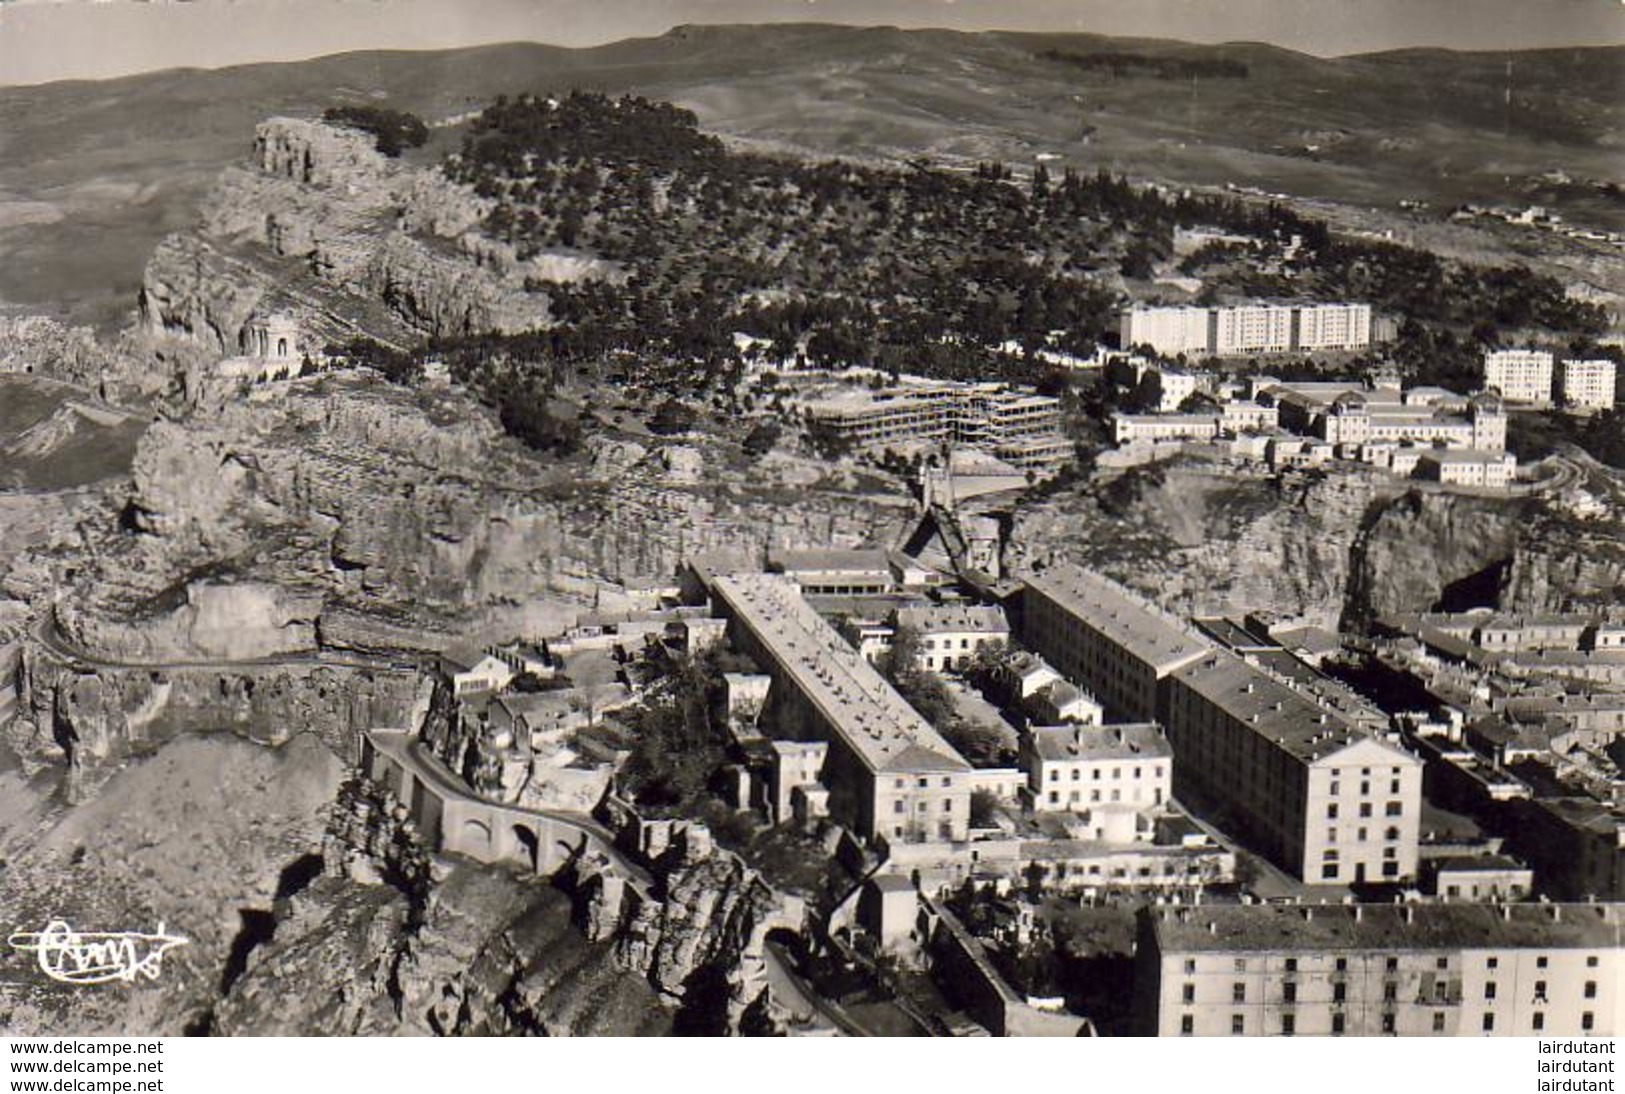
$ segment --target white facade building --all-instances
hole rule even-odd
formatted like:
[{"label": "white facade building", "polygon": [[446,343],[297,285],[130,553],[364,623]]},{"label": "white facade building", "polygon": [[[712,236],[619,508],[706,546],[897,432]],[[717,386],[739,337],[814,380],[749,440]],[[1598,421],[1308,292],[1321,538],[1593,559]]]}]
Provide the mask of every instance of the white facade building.
[{"label": "white facade building", "polygon": [[1614,407],[1616,396],[1616,363],[1605,358],[1590,360],[1563,360],[1559,366],[1559,382],[1562,401],[1568,407],[1580,409],[1608,409]]},{"label": "white facade building", "polygon": [[1554,356],[1550,351],[1527,349],[1508,349],[1495,351],[1485,354],[1483,364],[1483,383],[1485,388],[1497,391],[1504,399],[1532,403],[1548,403],[1553,396]]}]

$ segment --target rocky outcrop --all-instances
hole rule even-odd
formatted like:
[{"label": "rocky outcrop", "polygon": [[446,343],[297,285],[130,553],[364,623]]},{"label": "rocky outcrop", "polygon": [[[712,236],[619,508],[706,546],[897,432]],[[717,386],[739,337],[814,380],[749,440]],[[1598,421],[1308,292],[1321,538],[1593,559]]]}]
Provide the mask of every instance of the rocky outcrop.
[{"label": "rocky outcrop", "polygon": [[261,123],[255,130],[254,158],[259,169],[269,175],[282,177],[308,186],[362,188],[377,185],[387,180],[392,172],[390,161],[376,150],[374,139],[364,132],[303,119],[276,117]]},{"label": "rocky outcrop", "polygon": [[150,753],[168,741],[187,734],[224,734],[275,747],[305,732],[319,739],[336,755],[353,760],[360,731],[379,726],[406,726],[418,700],[416,673],[305,663],[204,667],[150,668],[90,667],[67,660],[32,642],[25,647],[19,675],[20,711],[8,734],[16,753],[32,764],[68,762],[77,778],[126,758]]},{"label": "rocky outcrop", "polygon": [[316,626],[322,604],[320,596],[252,582],[230,584],[192,583],[184,588],[185,602],[174,610],[142,618],[111,619],[80,612],[70,603],[58,606],[56,618],[61,634],[77,649],[99,660],[120,664],[151,665],[251,661],[316,650]]},{"label": "rocky outcrop", "polygon": [[618,962],[648,979],[663,994],[692,1006],[722,1007],[726,1012],[707,1016],[727,1026],[736,1025],[745,1007],[756,998],[749,989],[759,973],[766,936],[774,928],[797,934],[806,929],[806,906],[801,898],[778,892],[736,854],[716,846],[705,825],[683,820],[639,820],[623,803],[613,800],[607,805],[624,830],[637,832],[637,843],[650,858],[660,896],[645,901],[614,883],[587,887],[586,933],[589,939],[614,939]]},{"label": "rocky outcrop", "polygon": [[1223,466],[1188,460],[1100,476],[1084,489],[1017,512],[1006,562],[1016,568],[1055,558],[1066,558],[1105,572],[1184,614],[1235,614],[1262,609],[1335,627],[1345,608],[1352,545],[1367,509],[1397,490],[1390,482],[1361,473],[1264,478],[1243,475]]},{"label": "rocky outcrop", "polygon": [[1525,523],[1537,503],[1522,499],[1495,499],[1413,491],[1385,505],[1376,506],[1366,515],[1351,553],[1353,566],[1349,581],[1348,609],[1351,620],[1368,620],[1384,612],[1429,611],[1458,589],[1465,601],[1452,607],[1471,606],[1472,602],[1493,604],[1500,595],[1500,572],[1527,544]]}]

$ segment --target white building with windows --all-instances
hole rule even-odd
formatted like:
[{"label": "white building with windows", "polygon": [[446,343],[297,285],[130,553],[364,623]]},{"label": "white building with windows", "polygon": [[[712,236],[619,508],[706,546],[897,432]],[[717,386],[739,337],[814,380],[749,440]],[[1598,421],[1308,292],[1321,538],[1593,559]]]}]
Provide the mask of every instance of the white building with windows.
[{"label": "white building with windows", "polygon": [[1586,360],[1563,360],[1559,366],[1559,392],[1564,405],[1573,409],[1592,410],[1605,410],[1613,407],[1616,400],[1616,363],[1609,358]]},{"label": "white building with windows", "polygon": [[1035,811],[1079,811],[1119,805],[1136,811],[1160,808],[1169,801],[1172,791],[1172,751],[1160,728],[1152,722],[1104,726],[1064,725],[1032,728],[1023,738],[1020,764],[1027,773]]},{"label": "white building with windows", "polygon": [[1483,387],[1497,391],[1505,400],[1529,403],[1549,403],[1553,397],[1554,355],[1549,351],[1523,348],[1498,350],[1486,353],[1483,360]]}]

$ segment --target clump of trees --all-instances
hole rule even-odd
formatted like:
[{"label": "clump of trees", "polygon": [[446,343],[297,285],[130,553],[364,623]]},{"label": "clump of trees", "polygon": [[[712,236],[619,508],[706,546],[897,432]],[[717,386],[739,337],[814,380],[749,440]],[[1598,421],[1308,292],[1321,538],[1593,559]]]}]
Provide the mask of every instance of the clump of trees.
[{"label": "clump of trees", "polygon": [[411,113],[382,107],[364,106],[339,106],[326,109],[321,117],[324,122],[363,131],[373,136],[377,150],[386,156],[396,159],[405,149],[421,147],[428,141],[429,129],[422,119]]},{"label": "clump of trees", "polygon": [[940,676],[921,667],[921,637],[915,628],[900,625],[894,634],[891,647],[876,663],[879,670],[905,700],[927,721],[971,764],[978,767],[997,766],[1005,760],[1003,739],[996,730],[961,716],[946,684]]}]

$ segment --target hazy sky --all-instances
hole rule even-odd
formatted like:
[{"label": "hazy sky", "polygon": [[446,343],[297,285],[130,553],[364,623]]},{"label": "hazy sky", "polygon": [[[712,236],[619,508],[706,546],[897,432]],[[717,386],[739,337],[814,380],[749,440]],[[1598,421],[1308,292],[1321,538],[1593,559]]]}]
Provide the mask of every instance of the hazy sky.
[{"label": "hazy sky", "polygon": [[1620,0],[184,0],[0,0],[0,84],[23,84],[63,78],[102,77],[183,65],[211,67],[252,61],[289,60],[361,48],[430,48],[513,40],[589,45],[631,36],[657,35],[680,23],[809,21],[973,29],[1072,30],[1204,41],[1261,40],[1326,56],[1415,45],[1486,49],[1625,43],[1625,3]]}]

